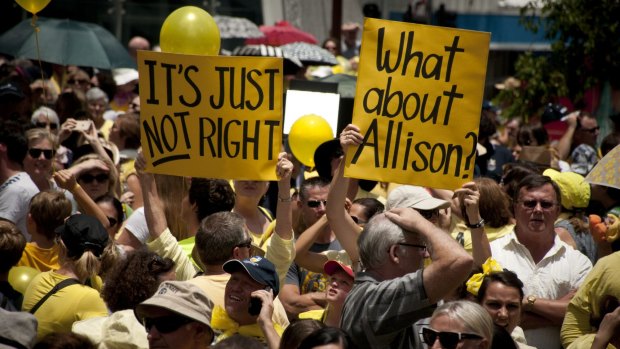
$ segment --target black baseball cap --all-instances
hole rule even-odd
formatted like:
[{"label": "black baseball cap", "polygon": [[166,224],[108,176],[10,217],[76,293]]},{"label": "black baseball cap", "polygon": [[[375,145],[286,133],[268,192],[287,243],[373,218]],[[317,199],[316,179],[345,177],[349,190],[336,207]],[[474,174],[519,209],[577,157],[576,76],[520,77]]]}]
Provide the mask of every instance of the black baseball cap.
[{"label": "black baseball cap", "polygon": [[255,256],[242,260],[232,259],[223,264],[223,270],[230,274],[242,270],[248,273],[251,278],[262,285],[268,286],[273,290],[274,298],[279,293],[279,277],[272,262],[260,256]]},{"label": "black baseball cap", "polygon": [[94,217],[84,214],[77,214],[69,217],[62,226],[56,228],[55,232],[60,235],[62,241],[67,248],[67,253],[69,257],[74,258],[80,257],[86,251],[92,251],[98,258],[102,254],[109,241],[108,233],[103,225]]}]

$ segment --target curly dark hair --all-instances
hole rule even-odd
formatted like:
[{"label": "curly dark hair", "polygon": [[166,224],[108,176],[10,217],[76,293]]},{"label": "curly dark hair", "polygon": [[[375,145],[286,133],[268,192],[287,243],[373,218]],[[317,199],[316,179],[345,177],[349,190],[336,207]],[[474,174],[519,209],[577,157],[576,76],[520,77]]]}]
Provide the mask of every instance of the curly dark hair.
[{"label": "curly dark hair", "polygon": [[171,271],[174,267],[174,262],[168,258],[163,258],[153,252],[143,249],[139,249],[127,254],[126,259],[117,264],[108,274],[101,294],[109,309],[113,312],[129,309],[133,309],[137,305],[152,296],[157,289],[161,281],[159,277],[163,274]]}]

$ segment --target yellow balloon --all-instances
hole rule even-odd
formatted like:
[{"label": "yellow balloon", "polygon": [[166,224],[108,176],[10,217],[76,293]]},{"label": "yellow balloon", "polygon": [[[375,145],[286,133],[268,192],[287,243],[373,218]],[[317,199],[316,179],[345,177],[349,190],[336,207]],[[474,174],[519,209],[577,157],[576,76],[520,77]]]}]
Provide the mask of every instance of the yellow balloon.
[{"label": "yellow balloon", "polygon": [[292,152],[295,157],[306,166],[314,167],[314,153],[319,145],[333,138],[333,132],[331,127],[325,119],[315,114],[308,114],[299,118],[292,126],[288,136],[288,141]]},{"label": "yellow balloon", "polygon": [[30,267],[24,266],[16,266],[9,270],[8,280],[10,284],[14,289],[23,294],[34,277],[41,272],[36,269]]},{"label": "yellow balloon", "polygon": [[34,15],[43,9],[49,4],[51,0],[16,0],[17,3],[23,8]]},{"label": "yellow balloon", "polygon": [[184,54],[207,55],[218,55],[220,48],[220,34],[219,29],[215,21],[209,13],[202,9],[194,6],[186,6],[178,9],[171,13],[166,19],[161,27],[160,36],[160,46],[163,52]]}]

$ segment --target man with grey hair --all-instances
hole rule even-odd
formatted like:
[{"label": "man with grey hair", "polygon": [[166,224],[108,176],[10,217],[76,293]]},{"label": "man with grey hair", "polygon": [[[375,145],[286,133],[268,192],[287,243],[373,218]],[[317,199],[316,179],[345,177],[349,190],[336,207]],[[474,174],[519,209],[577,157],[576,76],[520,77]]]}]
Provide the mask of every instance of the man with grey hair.
[{"label": "man with grey hair", "polygon": [[[420,346],[420,338],[413,325],[416,321],[429,315],[428,307],[449,294],[466,279],[472,268],[473,259],[456,241],[421,214],[413,205],[405,205],[374,217],[365,227],[358,240],[359,253],[364,270],[356,275],[355,283],[345,302],[341,320],[341,328],[350,334],[353,341],[358,348],[414,348]],[[427,246],[432,247],[431,258],[432,262],[427,268],[423,267],[424,257],[428,255]]]}]

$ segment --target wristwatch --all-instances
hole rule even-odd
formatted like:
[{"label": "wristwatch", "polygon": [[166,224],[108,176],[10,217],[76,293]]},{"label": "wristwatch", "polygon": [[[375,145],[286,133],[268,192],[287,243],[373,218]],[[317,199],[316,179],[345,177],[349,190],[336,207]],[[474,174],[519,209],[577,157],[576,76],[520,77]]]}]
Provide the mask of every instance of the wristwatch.
[{"label": "wristwatch", "polygon": [[537,297],[533,295],[531,295],[526,298],[527,302],[527,309],[525,310],[529,310],[533,309],[535,303],[537,299]]}]

